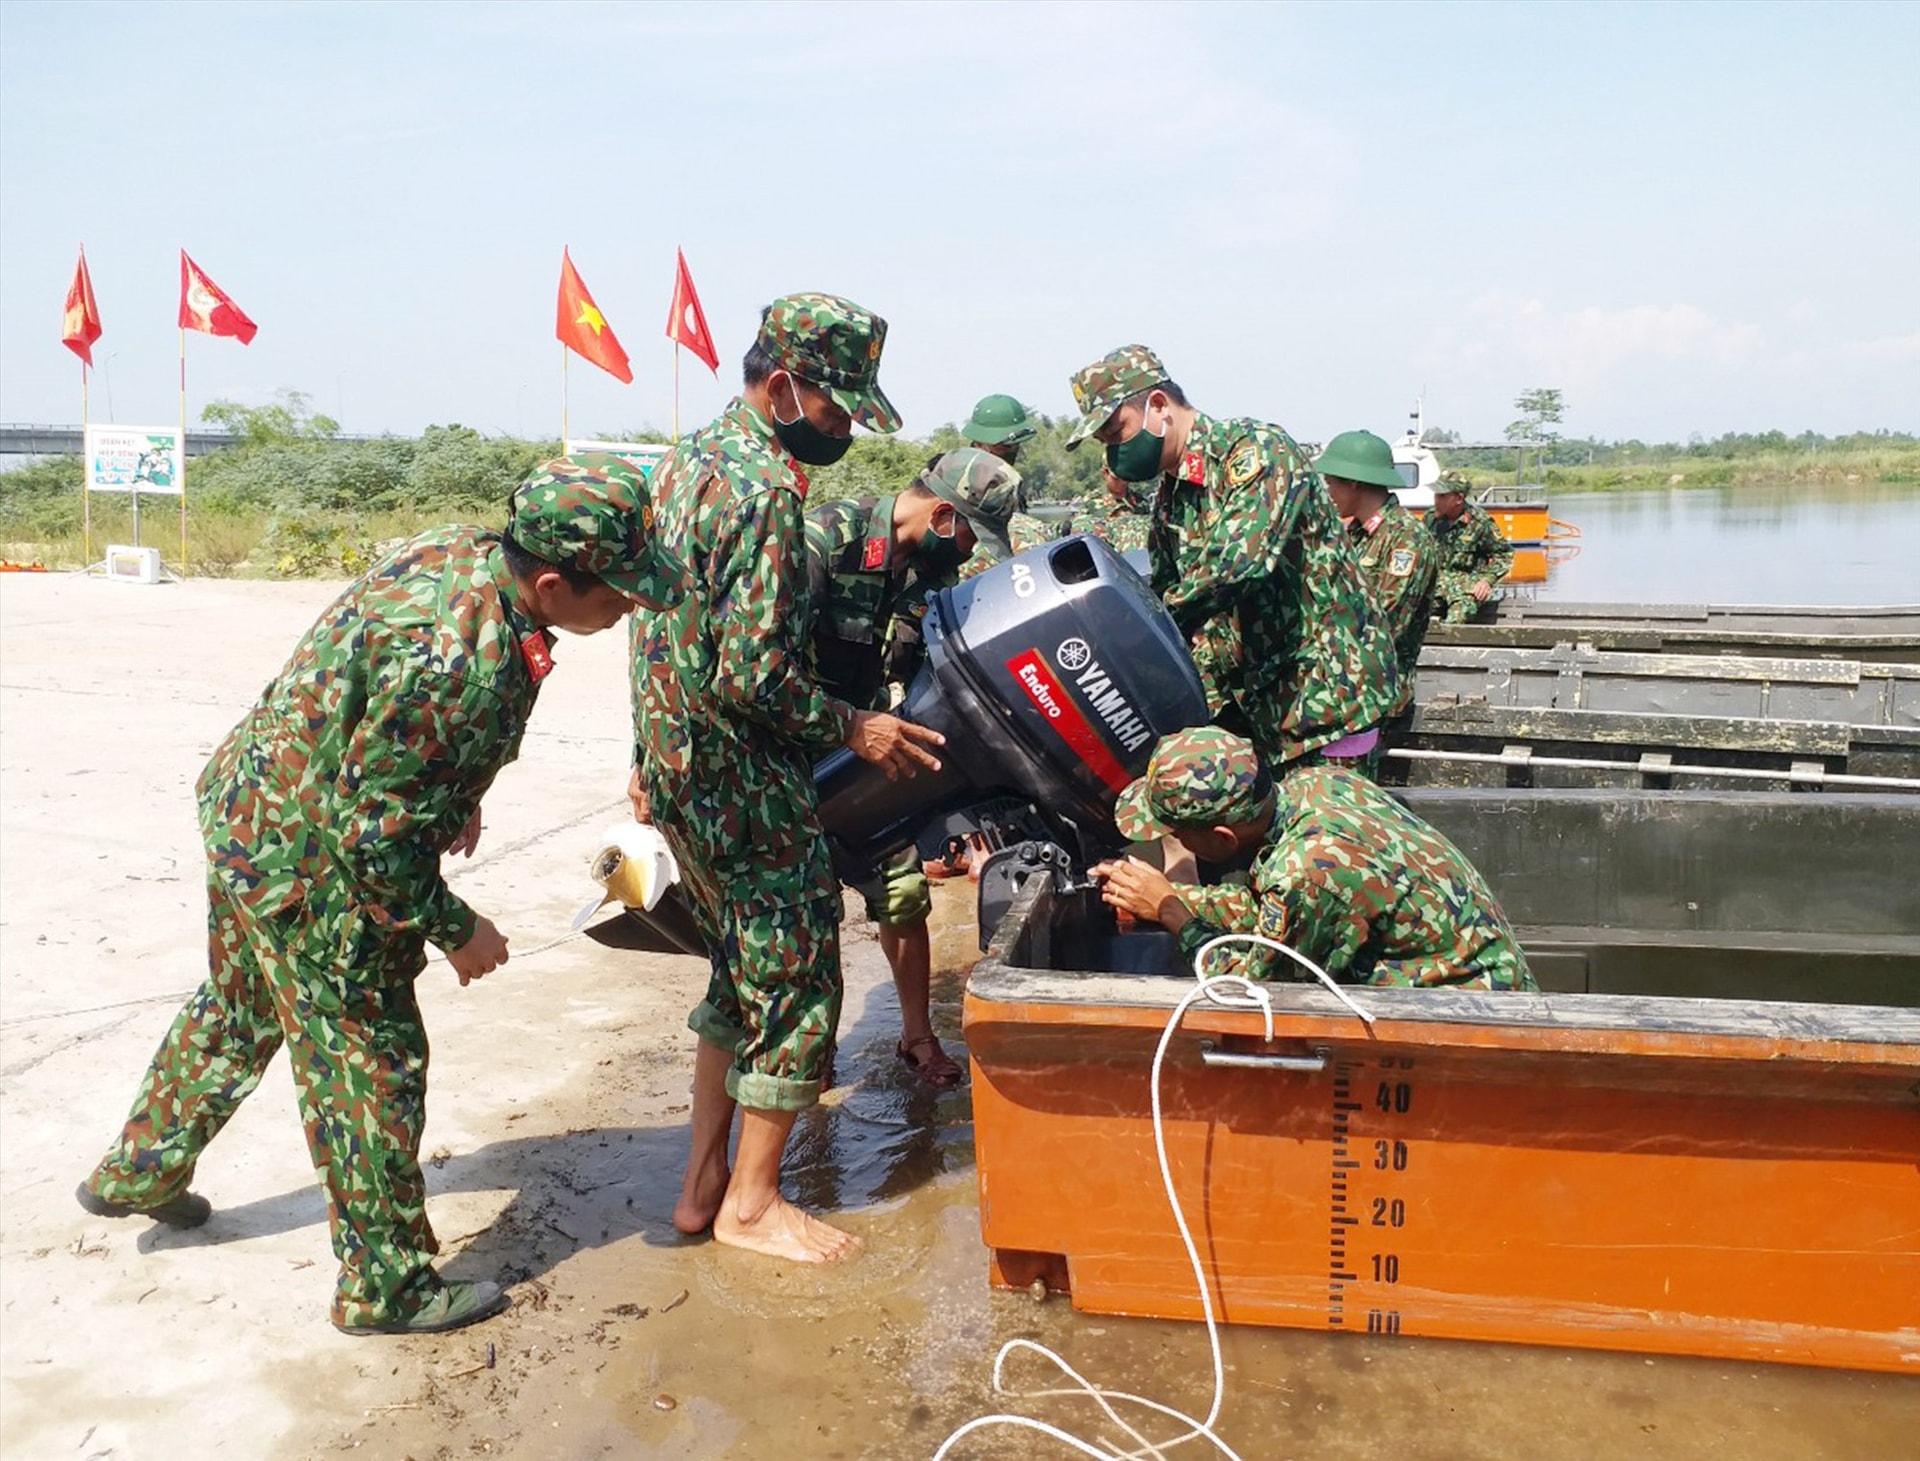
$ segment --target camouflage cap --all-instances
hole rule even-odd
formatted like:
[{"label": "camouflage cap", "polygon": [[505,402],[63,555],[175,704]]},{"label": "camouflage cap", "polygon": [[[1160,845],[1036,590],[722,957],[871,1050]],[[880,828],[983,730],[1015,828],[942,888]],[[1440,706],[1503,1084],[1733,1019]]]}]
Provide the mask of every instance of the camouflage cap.
[{"label": "camouflage cap", "polygon": [[671,608],[685,596],[687,574],[677,561],[664,553],[654,535],[654,513],[646,477],[635,464],[611,452],[581,452],[543,462],[515,490],[509,501],[508,529],[518,543],[541,561],[591,574],[649,608]]},{"label": "camouflage cap", "polygon": [[1070,383],[1076,405],[1083,415],[1066,442],[1069,451],[1102,428],[1126,399],[1166,382],[1170,377],[1154,351],[1142,345],[1128,345],[1116,350],[1076,373]]},{"label": "camouflage cap", "polygon": [[1466,495],[1469,489],[1469,485],[1461,471],[1451,469],[1442,472],[1433,489],[1435,495],[1449,494]]},{"label": "camouflage cap", "polygon": [[961,512],[973,526],[978,537],[999,549],[1003,557],[1013,553],[1009,532],[1010,518],[1025,505],[1020,475],[1009,463],[980,448],[971,446],[944,453],[914,480],[914,485],[922,487]]},{"label": "camouflage cap", "polygon": [[1002,393],[983,397],[976,405],[970,418],[960,430],[970,443],[989,445],[1008,445],[1026,441],[1036,435],[1036,429],[1025,407],[1014,397]]},{"label": "camouflage cap", "polygon": [[844,298],[820,293],[802,293],[780,297],[764,310],[756,342],[781,368],[822,389],[861,426],[878,434],[898,431],[902,420],[878,386],[877,376],[887,328],[885,320]]},{"label": "camouflage cap", "polygon": [[1148,841],[1179,830],[1246,823],[1256,819],[1274,790],[1271,779],[1249,742],[1217,726],[1201,726],[1162,737],[1151,756],[1146,773],[1122,791],[1115,806],[1115,822],[1121,834],[1134,841]]}]

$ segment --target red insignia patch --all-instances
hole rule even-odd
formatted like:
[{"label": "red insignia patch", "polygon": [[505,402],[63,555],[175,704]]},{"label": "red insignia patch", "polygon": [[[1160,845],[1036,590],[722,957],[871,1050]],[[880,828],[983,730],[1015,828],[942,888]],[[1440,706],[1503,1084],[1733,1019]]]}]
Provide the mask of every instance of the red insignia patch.
[{"label": "red insignia patch", "polygon": [[862,565],[864,570],[877,570],[885,564],[888,556],[888,543],[885,537],[877,537],[866,540]]},{"label": "red insignia patch", "polygon": [[1201,484],[1205,479],[1205,469],[1203,457],[1197,451],[1187,451],[1182,457],[1180,467],[1180,480]]},{"label": "red insignia patch", "polygon": [[550,652],[550,639],[545,631],[537,631],[519,641],[522,655],[533,682],[537,684],[553,670],[553,661]]}]

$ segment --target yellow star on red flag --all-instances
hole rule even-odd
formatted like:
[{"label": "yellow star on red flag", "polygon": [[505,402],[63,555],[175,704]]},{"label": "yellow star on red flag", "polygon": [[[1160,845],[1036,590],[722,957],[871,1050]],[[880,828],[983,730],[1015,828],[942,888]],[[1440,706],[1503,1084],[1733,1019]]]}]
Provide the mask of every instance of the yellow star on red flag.
[{"label": "yellow star on red flag", "polygon": [[570,251],[563,249],[563,265],[558,296],[556,337],[570,350],[626,383],[632,383],[632,374],[626,353],[571,262]]}]

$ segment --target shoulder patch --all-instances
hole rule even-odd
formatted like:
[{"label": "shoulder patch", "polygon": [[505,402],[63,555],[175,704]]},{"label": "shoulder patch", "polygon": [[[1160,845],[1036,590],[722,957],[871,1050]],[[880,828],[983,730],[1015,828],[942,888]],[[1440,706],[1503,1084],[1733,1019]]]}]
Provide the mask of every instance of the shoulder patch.
[{"label": "shoulder patch", "polygon": [[1225,469],[1228,485],[1234,487],[1242,486],[1257,479],[1267,470],[1267,464],[1257,443],[1251,439],[1243,439],[1230,452],[1226,460]]},{"label": "shoulder patch", "polygon": [[1284,941],[1287,930],[1284,904],[1274,898],[1263,898],[1260,903],[1255,931],[1262,936]]},{"label": "shoulder patch", "polygon": [[876,570],[885,565],[888,556],[887,541],[884,537],[873,537],[866,540],[862,561],[862,568],[869,571]]},{"label": "shoulder patch", "polygon": [[1395,576],[1407,576],[1411,574],[1415,561],[1415,553],[1412,547],[1397,547],[1392,550],[1388,561],[1387,572]]}]

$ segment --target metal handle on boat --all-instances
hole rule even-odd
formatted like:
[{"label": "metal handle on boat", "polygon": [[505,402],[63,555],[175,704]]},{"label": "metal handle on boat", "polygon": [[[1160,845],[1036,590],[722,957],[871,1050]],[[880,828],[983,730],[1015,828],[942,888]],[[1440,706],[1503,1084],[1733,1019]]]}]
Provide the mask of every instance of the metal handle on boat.
[{"label": "metal handle on boat", "polygon": [[1325,1048],[1316,1048],[1312,1054],[1305,1056],[1232,1052],[1220,1050],[1213,1042],[1201,1042],[1200,1050],[1203,1063],[1211,1067],[1249,1068],[1312,1073],[1323,1071],[1327,1066],[1329,1055]]}]

